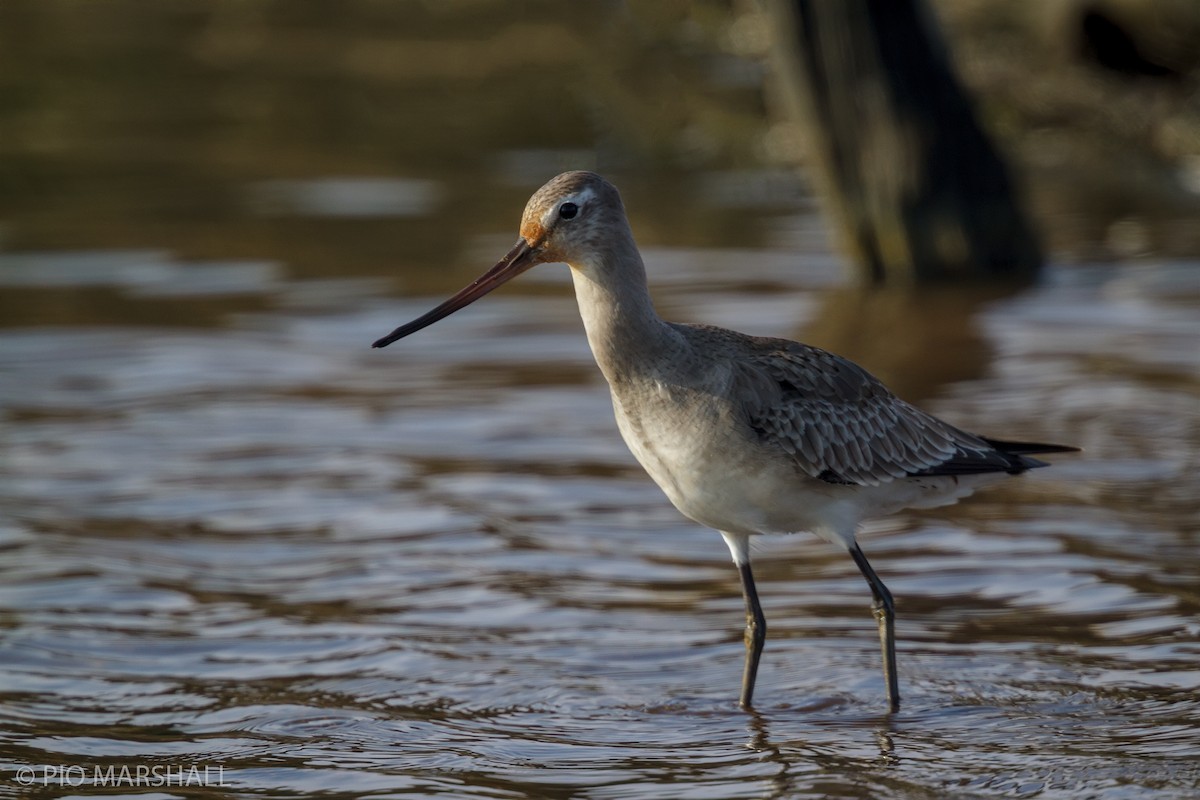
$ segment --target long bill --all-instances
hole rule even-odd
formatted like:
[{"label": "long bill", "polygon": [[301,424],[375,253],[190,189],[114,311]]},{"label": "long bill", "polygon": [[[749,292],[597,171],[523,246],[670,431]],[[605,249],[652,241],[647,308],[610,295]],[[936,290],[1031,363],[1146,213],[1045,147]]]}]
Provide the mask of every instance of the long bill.
[{"label": "long bill", "polygon": [[493,267],[469,285],[427,313],[408,323],[397,328],[388,335],[377,340],[372,344],[372,348],[381,348],[424,328],[440,320],[477,300],[508,281],[539,263],[536,257],[536,250],[522,237],[514,247]]}]

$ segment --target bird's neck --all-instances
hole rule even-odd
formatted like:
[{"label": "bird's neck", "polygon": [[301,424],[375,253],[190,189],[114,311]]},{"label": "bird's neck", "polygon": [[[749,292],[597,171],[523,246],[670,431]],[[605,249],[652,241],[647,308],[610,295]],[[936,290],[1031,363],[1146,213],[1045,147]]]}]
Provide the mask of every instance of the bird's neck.
[{"label": "bird's neck", "polygon": [[616,386],[650,372],[655,362],[670,357],[680,346],[678,334],[657,315],[650,297],[643,262],[630,236],[628,243],[621,242],[588,263],[572,265],[572,275],[578,303],[590,346],[597,362],[609,383]]}]

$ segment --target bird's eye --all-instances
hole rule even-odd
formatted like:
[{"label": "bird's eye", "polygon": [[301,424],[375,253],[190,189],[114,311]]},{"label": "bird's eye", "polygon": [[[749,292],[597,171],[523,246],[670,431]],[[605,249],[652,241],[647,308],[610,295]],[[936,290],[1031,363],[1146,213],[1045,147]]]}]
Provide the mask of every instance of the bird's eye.
[{"label": "bird's eye", "polygon": [[564,219],[573,219],[577,214],[580,208],[574,203],[568,202],[562,204],[559,209],[559,216]]}]

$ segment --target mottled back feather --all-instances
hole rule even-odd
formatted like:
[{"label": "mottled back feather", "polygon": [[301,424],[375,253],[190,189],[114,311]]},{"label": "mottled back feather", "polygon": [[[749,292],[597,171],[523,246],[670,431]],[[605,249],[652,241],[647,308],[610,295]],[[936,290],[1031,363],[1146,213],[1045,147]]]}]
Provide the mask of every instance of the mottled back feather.
[{"label": "mottled back feather", "polygon": [[761,442],[774,445],[787,454],[804,474],[833,484],[876,485],[907,477],[1025,471],[1043,463],[999,448],[988,441],[943,422],[896,397],[881,382],[854,363],[818,348],[787,340],[749,336],[710,326],[688,325],[695,336],[737,348],[743,357],[732,361],[731,395],[741,408],[745,422]]}]

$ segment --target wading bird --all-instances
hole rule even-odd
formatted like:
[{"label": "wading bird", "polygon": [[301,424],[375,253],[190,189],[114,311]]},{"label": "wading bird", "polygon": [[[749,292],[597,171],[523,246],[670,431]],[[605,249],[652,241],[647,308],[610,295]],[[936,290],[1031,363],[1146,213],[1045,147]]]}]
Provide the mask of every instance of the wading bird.
[{"label": "wading bird", "polygon": [[899,708],[893,598],[856,543],[855,532],[860,521],[905,509],[950,505],[982,485],[1046,464],[1030,454],[1074,451],[1066,446],[995,440],[964,432],[902,401],[855,363],[814,347],[783,339],[756,337],[712,326],[664,322],[650,300],[644,267],[616,187],[594,173],[577,171],[556,176],[533,195],[523,213],[518,242],[492,269],[439,306],[373,343],[382,348],[459,310],[536,265],[553,261],[569,264],[589,346],[610,387],[618,429],[636,458],[684,516],[721,533],[738,568],[746,606],[745,659],[739,704],[750,707],[767,629],[750,564],[750,539],[756,535],[808,531],[847,549],[871,589],[883,654],[883,669],[890,710]]}]

